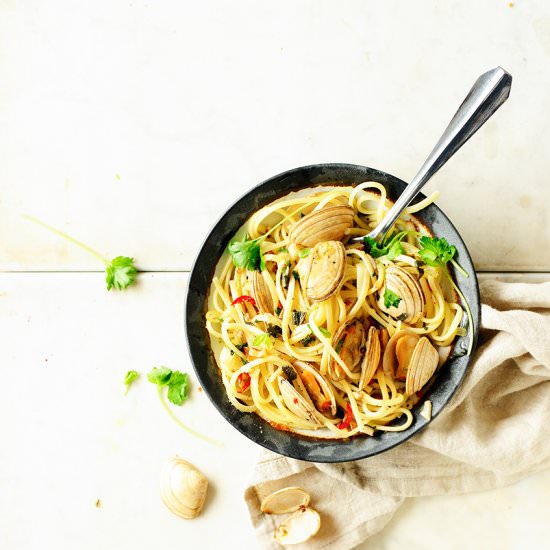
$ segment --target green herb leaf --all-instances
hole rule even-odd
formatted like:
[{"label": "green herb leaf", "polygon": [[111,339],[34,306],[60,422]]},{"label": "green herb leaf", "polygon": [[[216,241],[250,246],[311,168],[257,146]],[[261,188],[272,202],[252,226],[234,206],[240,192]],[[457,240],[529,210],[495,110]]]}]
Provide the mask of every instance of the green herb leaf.
[{"label": "green herb leaf", "polygon": [[401,255],[405,252],[403,247],[400,242],[396,241],[389,247],[387,255],[388,259],[393,261],[395,258]]},{"label": "green herb leaf", "polygon": [[135,259],[123,256],[118,256],[110,262],[106,264],[106,278],[107,290],[114,288],[117,290],[122,290],[134,283],[137,274],[137,270],[134,264]]},{"label": "green herb leaf", "polygon": [[105,265],[107,290],[114,288],[118,290],[124,289],[134,283],[137,274],[137,270],[134,264],[134,259],[129,257],[119,256],[109,261],[97,252],[85,244],[64,232],[59,230],[32,216],[23,215],[24,218],[37,224],[58,236],[72,243],[96,258]]},{"label": "green herb leaf", "polygon": [[303,324],[305,320],[306,316],[306,312],[294,310],[292,312],[292,323],[296,326]]},{"label": "green herb leaf", "polygon": [[282,329],[279,325],[269,324],[267,327],[267,332],[271,337],[276,338],[282,335]]},{"label": "green herb leaf", "polygon": [[176,405],[181,405],[188,397],[189,384],[188,379],[188,375],[179,371],[173,371],[166,367],[163,366],[159,367],[155,367],[147,375],[149,381],[159,387],[168,386],[168,399]]},{"label": "green herb leaf", "polygon": [[311,249],[309,248],[304,248],[299,251],[299,254],[300,258],[304,258],[310,255]]},{"label": "green herb leaf", "polygon": [[152,383],[161,386],[167,385],[172,373],[171,369],[167,369],[169,368],[163,366],[159,367],[154,367],[151,372],[147,373],[148,380]]},{"label": "green herb leaf", "polygon": [[253,346],[262,346],[266,348],[267,349],[271,349],[273,346],[273,342],[271,337],[267,333],[263,333],[263,334],[258,335],[254,338],[253,342]]},{"label": "green herb leaf", "polygon": [[248,239],[247,234],[242,242],[236,241],[229,243],[228,250],[233,260],[234,266],[252,271],[256,270],[263,271],[265,268],[265,263],[260,244],[262,237],[252,240]]},{"label": "green herb leaf", "polygon": [[188,375],[179,371],[173,371],[170,377],[168,388],[167,396],[169,400],[176,405],[181,406],[188,397],[189,386]]},{"label": "green herb leaf", "polygon": [[305,347],[312,343],[315,339],[315,337],[311,334],[310,334],[301,340],[301,344]]},{"label": "green herb leaf", "polygon": [[384,304],[386,308],[393,307],[398,307],[399,303],[400,303],[401,299],[398,295],[389,289],[385,287],[384,296]]},{"label": "green herb leaf", "polygon": [[408,231],[401,231],[391,238],[391,240],[386,244],[377,242],[374,238],[368,237],[364,237],[363,240],[365,251],[374,258],[378,258],[382,256],[388,256],[388,259],[392,260],[404,253],[404,249],[400,243],[403,238],[407,235]]},{"label": "green herb leaf", "polygon": [[127,395],[130,386],[139,376],[138,372],[134,370],[129,370],[126,374],[124,380],[124,384],[126,387],[126,392],[125,392]]},{"label": "green herb leaf", "polygon": [[419,251],[419,255],[426,264],[431,266],[440,267],[444,266],[453,258],[456,253],[456,249],[454,245],[450,245],[445,238],[431,238],[423,235],[420,240],[422,247]]},{"label": "green herb leaf", "polygon": [[325,338],[329,338],[331,337],[331,333],[326,328],[322,327],[318,327],[321,333]]},{"label": "green herb leaf", "polygon": [[383,256],[387,253],[387,248],[380,245],[374,238],[368,237],[364,237],[363,240],[365,251],[369,254],[374,258],[377,258]]},{"label": "green herb leaf", "polygon": [[286,247],[282,247],[277,250],[278,253],[288,253],[288,249]]},{"label": "green herb leaf", "polygon": [[295,280],[299,281],[300,279],[299,273],[293,269],[292,274]]},{"label": "green herb leaf", "polygon": [[283,309],[279,306],[278,305],[275,309],[275,315],[280,315],[280,314],[282,310]]}]

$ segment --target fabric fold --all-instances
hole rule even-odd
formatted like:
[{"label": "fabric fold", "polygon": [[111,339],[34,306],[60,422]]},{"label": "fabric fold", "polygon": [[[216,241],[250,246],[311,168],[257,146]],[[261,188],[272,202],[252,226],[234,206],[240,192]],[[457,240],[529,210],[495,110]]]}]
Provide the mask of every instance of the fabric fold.
[{"label": "fabric fold", "polygon": [[394,449],[364,460],[338,464],[314,464],[286,458],[267,451],[263,451],[245,496],[260,548],[281,548],[273,539],[274,530],[282,518],[261,514],[260,502],[268,493],[283,487],[295,485],[302,487],[312,495],[311,505],[322,515],[322,527],[318,534],[304,545],[293,547],[310,549],[335,548],[343,550],[353,547],[384,528],[405,498],[487,490],[513,483],[523,477],[550,467],[550,311],[550,283],[529,284],[486,281],[481,284],[482,308],[482,343],[462,385],[448,405],[428,428]]}]

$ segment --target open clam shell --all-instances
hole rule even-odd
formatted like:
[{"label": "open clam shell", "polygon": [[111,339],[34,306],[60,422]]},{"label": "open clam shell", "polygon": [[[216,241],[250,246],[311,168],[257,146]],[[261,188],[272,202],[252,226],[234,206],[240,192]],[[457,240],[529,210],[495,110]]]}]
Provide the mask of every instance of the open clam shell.
[{"label": "open clam shell", "polygon": [[306,507],[310,501],[310,495],[305,491],[298,487],[287,487],[272,493],[264,498],[260,507],[262,512],[268,514],[282,514],[294,512],[301,507]]},{"label": "open clam shell", "polygon": [[270,291],[261,272],[255,270],[248,273],[248,277],[251,287],[251,293],[260,311],[264,313],[274,313],[274,308],[273,299]]},{"label": "open clam shell", "polygon": [[318,512],[311,508],[303,507],[295,512],[288,518],[279,525],[275,532],[275,538],[281,545],[290,545],[303,543],[313,536],[319,531],[321,524],[321,520]]},{"label": "open clam shell", "polygon": [[338,291],[344,279],[345,267],[345,249],[341,241],[326,241],[316,244],[310,254],[311,258],[308,264],[308,269],[305,280],[306,294],[309,299],[314,302],[326,300]]},{"label": "open clam shell", "polygon": [[[359,364],[363,356],[365,344],[365,330],[362,322],[357,319],[352,319],[340,327],[335,334],[331,345],[350,371],[353,371]],[[328,367],[328,371],[332,379],[336,381],[344,378],[345,373],[337,361],[331,358]]]},{"label": "open clam shell", "polygon": [[439,354],[427,337],[422,337],[416,345],[407,370],[406,383],[406,393],[412,395],[424,387],[433,375],[438,366],[439,358]]},{"label": "open clam shell", "polygon": [[416,278],[404,269],[394,265],[390,265],[386,271],[386,288],[395,293],[400,299],[398,306],[385,307],[383,295],[381,295],[379,302],[380,308],[394,318],[398,319],[410,324],[414,324],[419,320],[423,313],[425,308],[425,299],[421,288]]},{"label": "open clam shell", "polygon": [[301,219],[292,226],[289,233],[289,237],[291,242],[307,247],[311,247],[323,241],[340,240],[345,236],[346,230],[353,225],[354,209],[347,205],[338,205],[336,206],[328,206],[312,212]]},{"label": "open clam shell", "polygon": [[360,389],[364,389],[373,377],[377,370],[380,362],[381,350],[379,332],[376,328],[371,326],[368,331],[366,342],[366,348],[361,367],[361,376],[359,384]]},{"label": "open clam shell", "polygon": [[280,376],[278,378],[278,383],[283,401],[288,409],[297,416],[314,424],[317,426],[322,426],[316,410],[311,405],[294,387],[291,382]]}]

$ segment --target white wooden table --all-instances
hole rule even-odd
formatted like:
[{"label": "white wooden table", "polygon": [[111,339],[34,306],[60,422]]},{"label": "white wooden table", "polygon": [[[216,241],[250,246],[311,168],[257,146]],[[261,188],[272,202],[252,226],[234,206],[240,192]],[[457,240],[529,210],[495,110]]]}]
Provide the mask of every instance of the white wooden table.
[{"label": "white wooden table", "polygon": [[[550,4],[542,0],[492,1],[331,1],[231,2],[49,2],[4,0],[0,5],[0,307],[2,381],[0,387],[0,547],[13,549],[72,548],[256,548],[242,495],[259,449],[225,423],[196,386],[180,415],[189,423],[226,443],[220,452],[186,435],[164,414],[153,387],[142,377],[124,397],[121,381],[129,368],[145,373],[157,364],[192,372],[184,341],[183,308],[187,271],[206,231],[229,204],[257,182],[288,168],[315,162],[340,161],[371,165],[406,179],[411,178],[477,75],[499,63],[515,76],[510,101],[429,185],[442,191],[439,203],[464,235],[482,276],[550,280],[550,239],[547,155],[550,143],[547,102],[550,79]],[[550,476],[548,471],[503,490],[470,495],[409,500],[384,531],[361,547],[367,549],[428,548],[540,548],[550,536],[546,512],[550,498]],[[201,467],[212,483],[204,513],[191,523],[166,512],[158,496],[158,472],[163,459],[177,453]],[[123,293],[106,292],[99,264],[91,257],[21,218],[26,212],[67,231],[108,256],[134,255],[142,271],[138,285]]]}]

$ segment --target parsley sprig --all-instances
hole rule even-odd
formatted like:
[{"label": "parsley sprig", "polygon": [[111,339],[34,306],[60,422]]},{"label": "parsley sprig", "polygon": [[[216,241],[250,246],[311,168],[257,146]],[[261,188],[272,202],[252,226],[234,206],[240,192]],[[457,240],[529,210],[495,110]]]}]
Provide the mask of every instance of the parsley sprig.
[{"label": "parsley sprig", "polygon": [[157,386],[157,391],[161,402],[165,410],[178,425],[191,434],[203,440],[221,447],[221,443],[191,428],[182,422],[173,412],[164,398],[163,390],[166,386],[168,389],[167,394],[168,400],[176,405],[180,406],[189,398],[189,384],[188,375],[179,371],[173,371],[166,367],[163,366],[159,367],[155,367],[146,375],[149,381]]},{"label": "parsley sprig", "polygon": [[387,256],[389,260],[393,260],[398,256],[405,253],[400,241],[410,232],[406,231],[402,231],[393,236],[387,243],[385,239],[382,243],[378,243],[374,238],[366,236],[363,240],[365,251],[374,258],[378,258],[383,256]]},{"label": "parsley sprig", "polygon": [[265,268],[265,262],[261,248],[261,243],[265,236],[263,236],[250,240],[247,234],[243,240],[244,241],[233,241],[228,246],[228,250],[233,260],[235,266],[251,271],[257,270],[262,272]]},{"label": "parsley sprig", "polygon": [[386,308],[393,307],[398,307],[400,302],[401,302],[401,297],[391,290],[386,287],[383,295],[384,305]]},{"label": "parsley sprig", "polygon": [[105,265],[107,291],[113,288],[117,290],[123,290],[134,283],[137,275],[137,270],[134,264],[134,258],[123,256],[118,256],[111,260],[106,259],[97,252],[83,243],[64,232],[55,228],[33,216],[23,215],[23,218],[37,224],[64,239],[74,244],[95,257]]}]

